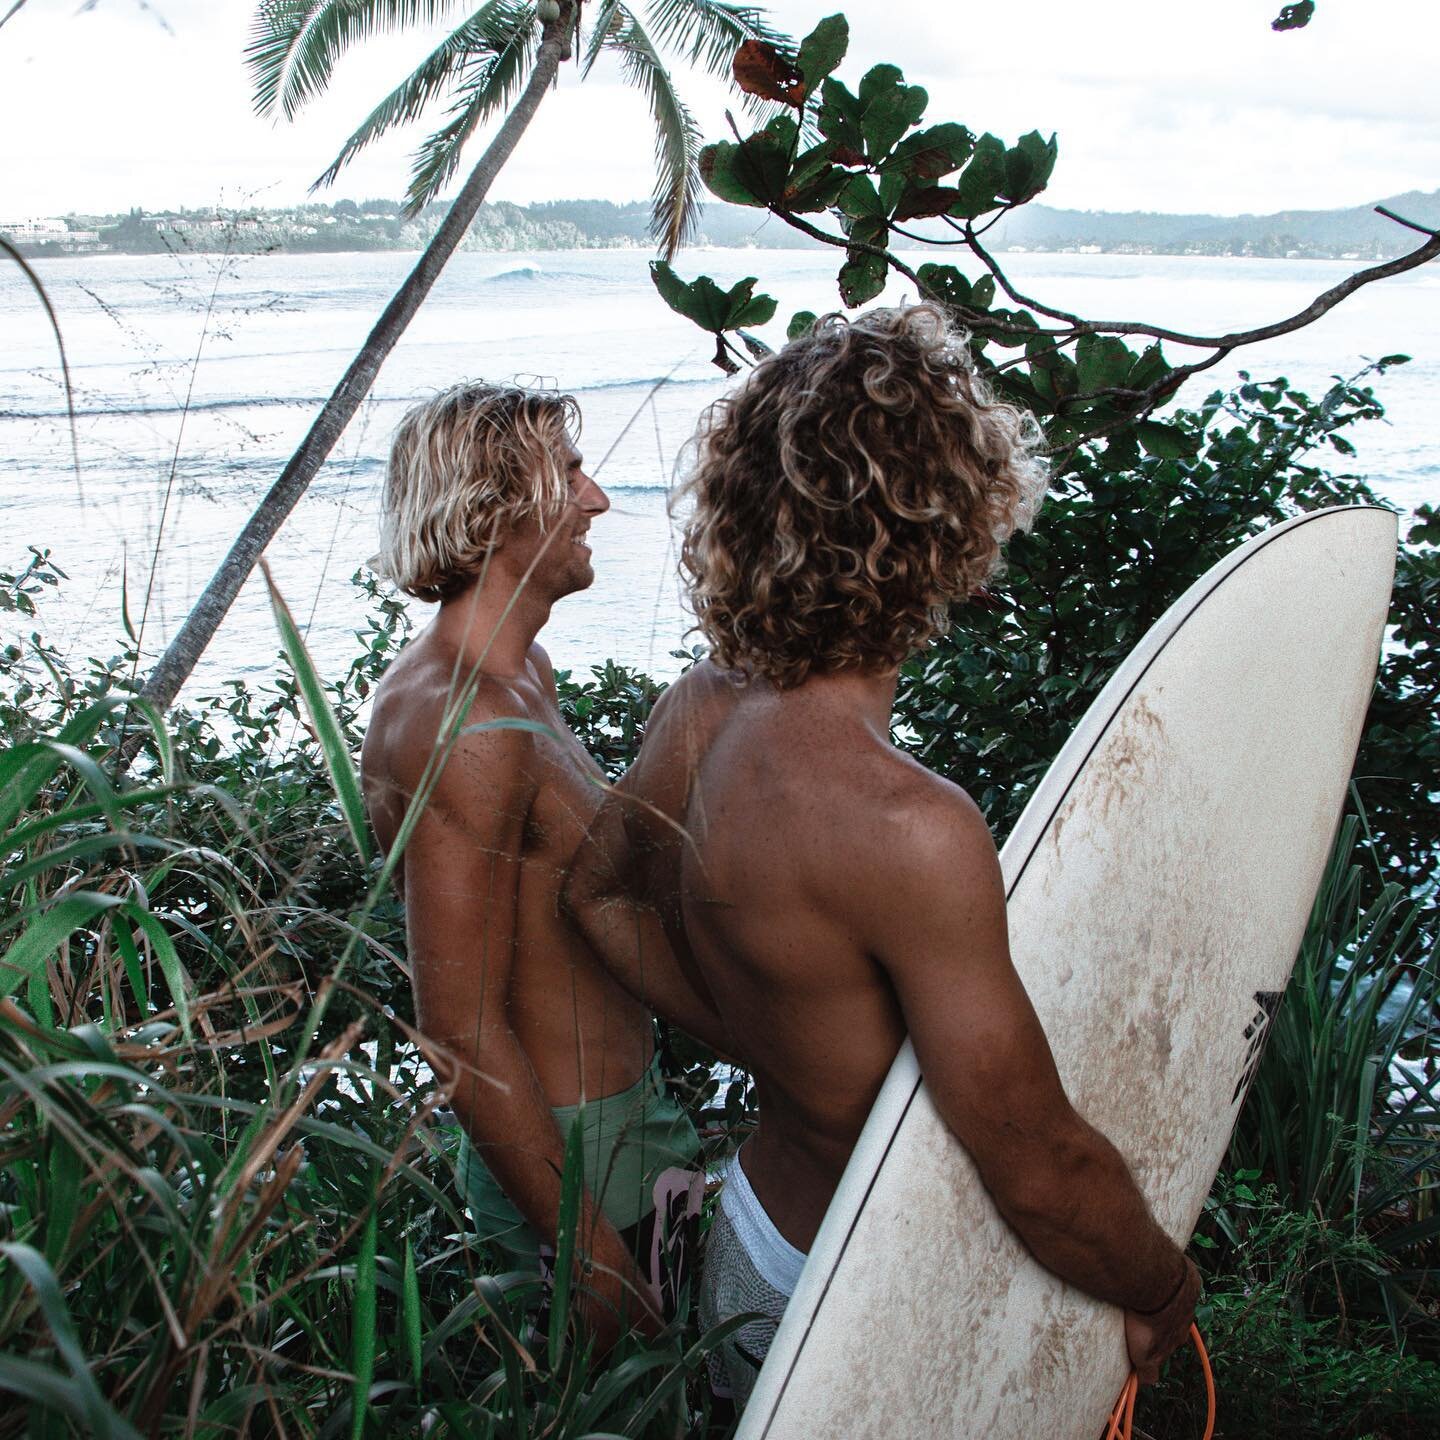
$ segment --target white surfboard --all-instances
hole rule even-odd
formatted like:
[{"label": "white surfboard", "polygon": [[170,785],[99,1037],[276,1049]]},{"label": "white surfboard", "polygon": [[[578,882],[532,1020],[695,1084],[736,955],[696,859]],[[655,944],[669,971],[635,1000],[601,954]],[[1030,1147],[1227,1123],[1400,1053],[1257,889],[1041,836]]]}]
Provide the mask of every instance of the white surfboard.
[{"label": "white surfboard", "polygon": [[[1118,1145],[1167,1233],[1186,1244],[1220,1162],[1298,948],[1336,826],[1371,692],[1393,574],[1397,519],[1388,511],[1359,506],[1311,513],[1265,532],[1223,559],[1168,610],[1109,681],[1047,773],[1002,851],[1013,953],[1076,1109]],[[742,1421],[738,1440],[900,1440],[984,1436],[989,1440],[1095,1440],[1128,1372],[1121,1312],[1065,1285],[1031,1258],[991,1204],[967,1155],[936,1114],[908,1043],[893,1065],[833,1200]]]}]

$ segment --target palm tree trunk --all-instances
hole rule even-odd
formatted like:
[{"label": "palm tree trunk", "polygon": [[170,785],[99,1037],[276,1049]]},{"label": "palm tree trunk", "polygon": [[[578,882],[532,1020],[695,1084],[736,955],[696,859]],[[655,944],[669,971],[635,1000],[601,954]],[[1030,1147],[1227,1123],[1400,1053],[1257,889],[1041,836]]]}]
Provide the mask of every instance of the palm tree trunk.
[{"label": "palm tree trunk", "polygon": [[513,151],[569,53],[574,20],[569,4],[562,6],[559,18],[545,22],[534,68],[527,85],[466,182],[425,252],[386,308],[302,442],[242,531],[146,681],[142,694],[162,710],[171,705],[219,627],[257,561],[320,468],[372,386],[385,359],[398,342],[470,226],[493,181]]}]

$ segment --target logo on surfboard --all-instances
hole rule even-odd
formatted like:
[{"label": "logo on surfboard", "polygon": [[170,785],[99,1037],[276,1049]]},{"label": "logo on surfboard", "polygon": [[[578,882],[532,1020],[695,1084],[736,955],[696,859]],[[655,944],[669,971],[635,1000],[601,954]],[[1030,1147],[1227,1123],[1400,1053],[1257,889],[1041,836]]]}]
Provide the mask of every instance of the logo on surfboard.
[{"label": "logo on surfboard", "polygon": [[1283,992],[1255,992],[1254,997],[1257,1007],[1257,1012],[1245,1028],[1242,1036],[1248,1043],[1241,1074],[1232,1097],[1232,1105],[1240,1101],[1252,1083],[1258,1068],[1270,1026]]}]

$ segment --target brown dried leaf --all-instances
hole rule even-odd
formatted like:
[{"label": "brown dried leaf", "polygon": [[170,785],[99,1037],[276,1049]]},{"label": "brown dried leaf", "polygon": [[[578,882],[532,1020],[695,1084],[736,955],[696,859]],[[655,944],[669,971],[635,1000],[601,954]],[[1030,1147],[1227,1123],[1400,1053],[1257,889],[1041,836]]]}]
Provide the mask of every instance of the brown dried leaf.
[{"label": "brown dried leaf", "polygon": [[733,72],[736,83],[744,92],[765,99],[801,107],[805,97],[805,85],[800,71],[776,49],[763,41],[752,39],[744,42],[737,51],[733,64]]}]

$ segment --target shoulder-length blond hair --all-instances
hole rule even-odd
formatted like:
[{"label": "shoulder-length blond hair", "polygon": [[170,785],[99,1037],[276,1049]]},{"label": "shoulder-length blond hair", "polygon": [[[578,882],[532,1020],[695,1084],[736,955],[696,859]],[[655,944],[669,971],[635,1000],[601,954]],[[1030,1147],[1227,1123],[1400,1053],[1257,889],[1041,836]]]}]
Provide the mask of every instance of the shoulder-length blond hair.
[{"label": "shoulder-length blond hair", "polygon": [[1004,540],[1029,523],[1046,487],[1038,427],[1031,416],[995,400],[977,376],[963,336],[933,304],[874,310],[851,320],[834,313],[756,367],[737,390],[708,408],[694,439],[694,466],[678,497],[695,503],[684,530],[681,564],[698,624],[717,662],[792,688],[813,672],[897,666],[949,625],[949,606],[975,592],[997,568]]},{"label": "shoulder-length blond hair", "polygon": [[403,417],[393,438],[383,491],[379,569],[403,591],[427,601],[447,600],[464,591],[480,572],[490,551],[512,529],[533,517],[543,526],[561,512],[568,494],[567,445],[578,437],[580,417],[574,397],[556,392],[471,381],[460,383],[413,407]]}]

